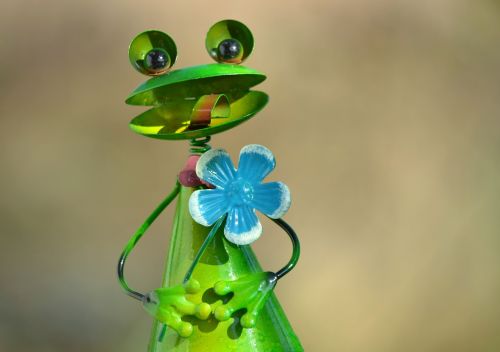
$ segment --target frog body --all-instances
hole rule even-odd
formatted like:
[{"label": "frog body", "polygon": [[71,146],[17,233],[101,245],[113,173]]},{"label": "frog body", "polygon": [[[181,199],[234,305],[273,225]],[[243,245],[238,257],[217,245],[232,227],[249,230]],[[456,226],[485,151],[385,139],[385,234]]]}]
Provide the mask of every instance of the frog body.
[{"label": "frog body", "polygon": [[[129,125],[134,132],[153,138],[167,140],[191,140],[191,153],[185,167],[180,171],[175,188],[150,216],[128,243],[119,261],[118,274],[120,282],[126,293],[142,302],[145,309],[154,319],[148,351],[304,351],[273,291],[277,281],[292,269],[298,259],[299,249],[295,233],[278,217],[271,217],[292,239],[294,250],[292,260],[278,272],[264,272],[251,248],[247,243],[231,241],[223,227],[232,217],[224,215],[214,224],[202,224],[193,217],[192,196],[195,192],[216,188],[208,180],[200,179],[197,167],[200,157],[211,148],[208,143],[212,135],[228,130],[248,120],[260,111],[268,102],[267,93],[251,89],[266,79],[265,75],[253,69],[240,65],[253,50],[253,38],[248,28],[238,21],[226,20],[214,24],[207,34],[206,47],[209,54],[217,63],[171,70],[178,52],[173,40],[163,32],[154,30],[141,33],[132,41],[129,51],[129,59],[136,70],[152,77],[134,90],[126,99],[127,104],[151,107],[132,119]],[[174,199],[177,203],[162,286],[145,294],[132,290],[124,279],[124,266],[126,258],[150,225]],[[264,157],[271,152],[263,147],[259,149]],[[287,187],[274,181],[274,186],[288,191]],[[257,150],[250,144],[248,151]]]},{"label": "frog body", "polygon": [[[161,322],[155,320],[150,339],[149,351],[195,351],[199,352],[252,351],[304,351],[274,293],[271,293],[259,315],[254,328],[243,328],[239,322],[245,311],[236,312],[229,320],[219,322],[213,315],[204,321],[191,316],[186,320],[193,324],[193,334],[188,338],[182,338],[173,330],[167,328],[165,336],[161,339],[163,327]],[[215,284],[222,280],[234,280],[255,273],[261,273],[262,269],[250,246],[236,246],[225,239],[221,228],[215,239],[194,270],[192,277],[200,283],[200,292],[188,298],[193,302],[198,303],[204,302],[210,304],[213,312],[230,298],[217,295],[214,291]],[[187,202],[194,189],[190,187],[182,187],[178,199],[163,284],[164,287],[171,287],[181,283],[199,247],[206,237],[210,229],[200,225],[192,220],[187,208]]]}]

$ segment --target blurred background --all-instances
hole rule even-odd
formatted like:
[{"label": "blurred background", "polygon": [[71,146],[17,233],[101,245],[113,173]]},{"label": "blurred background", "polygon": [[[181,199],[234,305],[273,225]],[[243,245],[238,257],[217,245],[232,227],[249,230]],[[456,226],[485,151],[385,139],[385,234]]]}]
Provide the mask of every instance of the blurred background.
[{"label": "blurred background", "polygon": [[[127,59],[128,42],[139,32],[151,28],[164,30],[175,39],[180,53],[175,68],[212,62],[204,48],[205,33],[218,19],[233,18],[243,21],[253,32],[257,46],[245,65],[268,73],[268,79],[258,87],[271,96],[269,106],[252,120],[212,139],[212,146],[224,147],[235,157],[244,144],[263,143],[275,152],[279,164],[271,178],[285,181],[292,190],[294,204],[285,218],[300,234],[304,251],[297,269],[277,286],[277,294],[306,351],[376,352],[423,351],[500,351],[500,3],[495,0],[407,0],[209,1],[43,1],[3,0],[0,4],[0,189],[0,351],[145,351],[152,321],[139,304],[122,294],[114,274],[118,256],[131,235],[170,189],[187,156],[187,143],[152,140],[130,132],[127,121],[145,109],[124,105],[124,98],[146,78],[133,70]],[[144,291],[160,286],[173,212],[170,208],[145,236],[127,264],[130,285]],[[287,260],[291,249],[285,235],[267,222],[264,235],[254,246],[264,267],[274,271]]]}]

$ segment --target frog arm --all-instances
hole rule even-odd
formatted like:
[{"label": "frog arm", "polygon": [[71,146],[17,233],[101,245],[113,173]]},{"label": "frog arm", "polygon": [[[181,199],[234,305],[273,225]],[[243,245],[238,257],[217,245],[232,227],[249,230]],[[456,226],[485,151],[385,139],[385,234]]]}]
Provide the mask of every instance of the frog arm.
[{"label": "frog arm", "polygon": [[300,242],[295,232],[291,226],[282,219],[280,218],[278,219],[270,219],[274,222],[284,230],[288,235],[292,243],[293,248],[292,249],[292,255],[289,261],[285,266],[275,273],[277,280],[281,279],[293,269],[297,263],[299,259],[300,255]]},{"label": "frog arm", "polygon": [[252,273],[234,280],[225,280],[215,283],[214,290],[218,295],[223,296],[233,292],[232,298],[226,303],[215,307],[214,311],[214,315],[217,320],[222,321],[228,320],[236,311],[245,308],[246,312],[240,319],[241,326],[245,328],[250,328],[255,327],[260,310],[261,311],[275,287],[278,280],[290,272],[295,267],[300,255],[300,243],[294,230],[283,219],[271,219],[287,233],[291,240],[293,248],[291,258],[285,266],[275,273],[271,272],[260,272]]},{"label": "frog arm", "polygon": [[177,196],[180,190],[180,184],[178,180],[174,188],[149,216],[138,230],[133,235],[126,245],[119,259],[117,270],[119,282],[125,293],[134,298],[142,301],[145,295],[130,288],[124,277],[124,266],[127,258],[137,243],[150,226],[164,210]]}]

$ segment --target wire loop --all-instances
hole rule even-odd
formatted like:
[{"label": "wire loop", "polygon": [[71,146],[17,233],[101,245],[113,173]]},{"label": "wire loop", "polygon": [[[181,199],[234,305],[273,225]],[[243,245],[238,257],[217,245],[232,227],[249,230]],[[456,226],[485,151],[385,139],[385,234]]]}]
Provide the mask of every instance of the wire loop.
[{"label": "wire loop", "polygon": [[142,301],[145,295],[130,288],[124,277],[124,268],[127,257],[150,226],[167,206],[176,198],[180,190],[180,184],[177,180],[175,187],[171,192],[158,206],[145,221],[139,229],[135,233],[128,242],[123,251],[119,259],[117,268],[118,278],[121,286],[125,292],[127,294],[133,298]]}]

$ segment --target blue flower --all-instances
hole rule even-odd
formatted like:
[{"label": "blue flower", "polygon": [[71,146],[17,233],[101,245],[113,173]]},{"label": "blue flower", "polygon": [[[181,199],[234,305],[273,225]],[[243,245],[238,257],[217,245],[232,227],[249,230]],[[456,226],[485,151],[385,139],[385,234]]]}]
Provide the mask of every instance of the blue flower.
[{"label": "blue flower", "polygon": [[263,179],[275,168],[275,158],[271,151],[263,146],[254,144],[243,147],[240,153],[238,169],[236,170],[227,152],[222,149],[212,149],[203,154],[196,165],[196,173],[200,179],[214,186],[214,189],[197,190],[191,196],[189,202],[189,210],[194,221],[205,226],[210,226],[227,213],[226,224],[224,230],[225,237],[231,242],[240,245],[249,244],[259,238],[262,232],[262,226],[255,212],[256,209],[271,218],[277,219],[283,216],[289,208],[291,201],[289,189],[284,183],[280,182],[261,183]]}]

